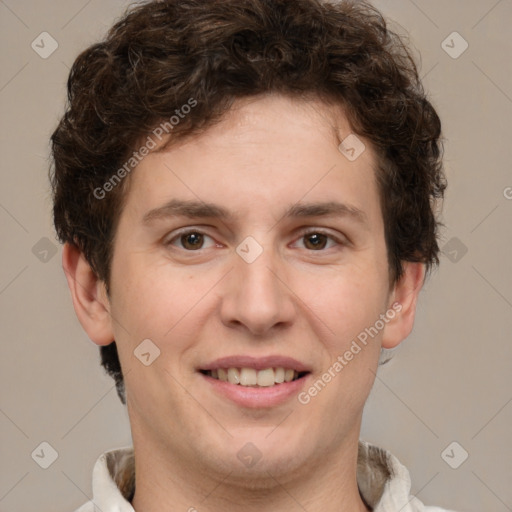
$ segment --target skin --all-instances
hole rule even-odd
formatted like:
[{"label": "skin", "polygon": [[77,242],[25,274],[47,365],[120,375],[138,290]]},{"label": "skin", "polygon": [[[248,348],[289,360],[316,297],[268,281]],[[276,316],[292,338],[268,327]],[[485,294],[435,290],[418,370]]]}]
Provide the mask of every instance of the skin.
[{"label": "skin", "polygon": [[[398,345],[412,330],[417,297],[424,279],[424,265],[406,262],[403,279],[390,284],[383,223],[375,177],[376,158],[369,142],[363,139],[367,149],[352,163],[338,149],[338,143],[352,132],[342,109],[317,100],[291,99],[277,94],[237,101],[222,121],[201,134],[146,157],[131,174],[127,198],[115,237],[109,297],[78,249],[66,244],[62,258],[78,318],[91,339],[100,346],[116,340],[125,381],[136,463],[136,491],[132,506],[139,512],[186,510],[195,507],[202,512],[246,510],[331,512],[367,510],[359,495],[356,480],[357,447],[364,404],[373,384],[381,347],[392,348]],[[321,376],[364,329],[371,326],[398,301],[403,309],[305,406],[294,397],[275,407],[241,407],[212,390],[196,369],[217,358],[232,355],[286,355],[310,365],[312,372],[304,389]],[[223,206],[233,213],[233,219],[158,217],[145,224],[144,215],[173,199],[203,201]],[[363,211],[364,223],[348,215],[282,219],[286,207],[296,203],[338,201]],[[142,365],[132,352],[147,337],[159,347],[161,354],[150,366]],[[234,250],[249,235],[263,247],[262,255],[249,264]],[[236,454],[249,441],[263,454],[257,464],[249,468],[242,464]],[[190,238],[177,236],[177,229],[188,227],[205,234],[199,249],[191,249]],[[319,241],[315,229],[330,236]]]}]

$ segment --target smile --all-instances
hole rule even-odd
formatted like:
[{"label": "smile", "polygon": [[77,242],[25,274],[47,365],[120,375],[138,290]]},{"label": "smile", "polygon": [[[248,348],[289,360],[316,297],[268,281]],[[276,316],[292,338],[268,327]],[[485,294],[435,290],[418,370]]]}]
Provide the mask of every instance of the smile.
[{"label": "smile", "polygon": [[304,376],[307,372],[299,372],[290,368],[279,367],[257,370],[254,368],[243,367],[241,368],[233,367],[221,368],[210,370],[204,370],[200,372],[214,379],[236,385],[248,387],[270,387],[294,381]]},{"label": "smile", "polygon": [[293,400],[303,389],[312,375],[313,367],[309,364],[287,356],[278,354],[259,357],[247,355],[235,355],[219,358],[213,361],[201,363],[195,368],[209,390],[217,397],[235,404],[240,407],[258,409],[266,409],[279,406]]}]

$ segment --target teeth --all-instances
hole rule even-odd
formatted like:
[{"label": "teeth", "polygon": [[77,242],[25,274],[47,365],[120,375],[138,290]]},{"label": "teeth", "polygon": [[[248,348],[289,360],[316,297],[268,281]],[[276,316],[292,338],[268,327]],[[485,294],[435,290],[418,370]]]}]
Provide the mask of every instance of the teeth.
[{"label": "teeth", "polygon": [[246,386],[252,386],[257,384],[257,373],[255,369],[247,368],[242,368],[240,372],[240,384]]},{"label": "teeth", "polygon": [[239,384],[240,382],[240,373],[238,369],[236,368],[229,368],[227,373],[228,377],[228,381],[232,384]]},{"label": "teeth", "polygon": [[209,371],[207,374],[212,377],[222,381],[237,385],[248,386],[268,387],[285,382],[290,382],[298,377],[298,373],[292,369],[286,369],[282,367],[264,369],[258,371],[252,368],[233,368],[225,369],[221,368]]},{"label": "teeth", "polygon": [[265,387],[274,385],[275,381],[274,374],[274,370],[271,368],[267,369],[258,371],[257,376],[257,382],[258,386],[260,386]]},{"label": "teeth", "polygon": [[285,378],[285,372],[284,368],[280,367],[279,367],[274,370],[275,375],[274,378],[276,383],[283,383]]}]

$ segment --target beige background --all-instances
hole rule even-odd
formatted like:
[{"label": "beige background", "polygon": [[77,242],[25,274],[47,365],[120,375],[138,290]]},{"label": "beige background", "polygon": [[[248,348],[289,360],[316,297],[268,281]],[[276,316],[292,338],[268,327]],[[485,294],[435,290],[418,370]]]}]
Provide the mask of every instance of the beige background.
[{"label": "beige background", "polygon": [[[512,510],[512,392],[511,379],[512,343],[512,171],[512,40],[510,36],[512,0],[381,0],[374,3],[393,19],[395,28],[409,31],[412,44],[421,55],[421,74],[443,121],[449,186],[444,210],[443,255],[440,270],[430,279],[422,293],[415,330],[390,363],[380,370],[366,410],[362,437],[392,450],[411,471],[414,493],[426,503],[472,512]],[[111,381],[100,368],[98,349],[81,330],[71,305],[50,218],[50,201],[47,180],[49,137],[63,110],[68,69],[79,51],[99,38],[128,3],[120,0],[0,0],[0,75],[1,163],[0,215],[1,229],[0,310],[2,331],[0,432],[1,442],[0,508],[1,512],[71,511],[91,497],[91,472],[94,461],[104,450],[131,443],[128,420]],[[58,453],[58,459],[45,471],[30,456],[43,440],[51,444]],[[58,41],[58,49],[44,60],[30,46],[43,30]],[[440,454],[454,440],[470,455],[457,470],[448,465]],[[467,50],[455,60],[440,45],[455,30],[470,44]],[[446,460],[459,462],[463,450],[457,446]],[[447,43],[460,51],[461,39]]]}]

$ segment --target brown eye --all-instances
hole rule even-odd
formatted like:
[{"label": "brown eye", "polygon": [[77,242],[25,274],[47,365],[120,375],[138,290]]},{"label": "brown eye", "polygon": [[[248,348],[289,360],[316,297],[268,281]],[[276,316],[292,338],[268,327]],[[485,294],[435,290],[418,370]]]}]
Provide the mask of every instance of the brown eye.
[{"label": "brown eye", "polygon": [[324,249],[326,245],[329,238],[328,236],[321,233],[312,233],[304,236],[305,244],[306,248],[314,250],[319,250]]},{"label": "brown eye", "polygon": [[347,245],[347,239],[341,234],[333,234],[316,229],[309,229],[301,232],[299,237],[296,241],[293,246],[298,248],[305,249],[308,251],[325,252],[331,249],[341,248]]},{"label": "brown eye", "polygon": [[202,248],[204,241],[203,234],[195,232],[188,232],[190,233],[183,234],[180,238],[183,247],[188,250],[196,250]]},{"label": "brown eye", "polygon": [[204,249],[210,248],[215,246],[215,241],[209,236],[200,231],[192,230],[178,232],[164,244],[167,246],[172,246],[185,251],[198,251]]}]

